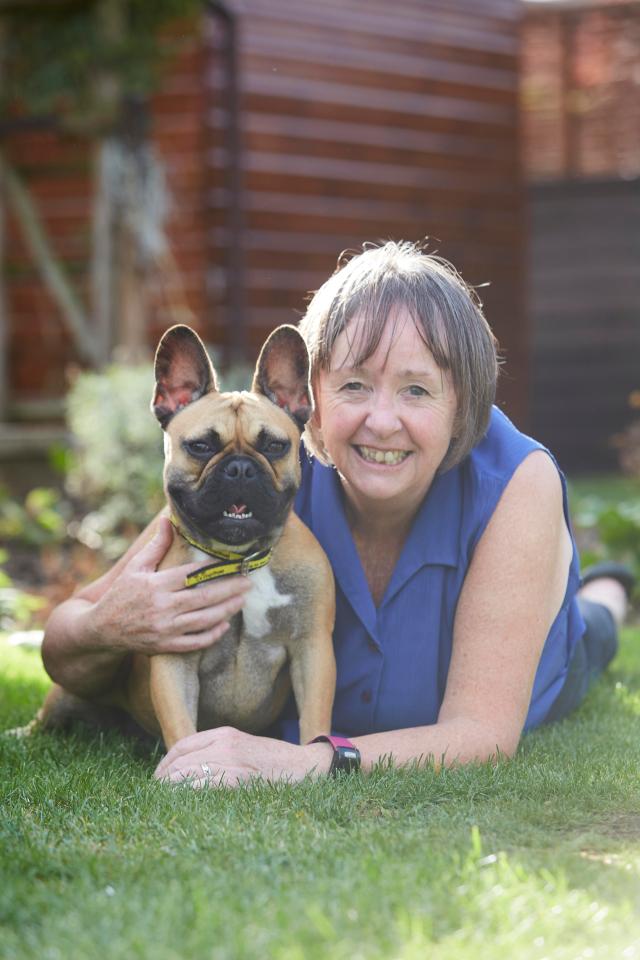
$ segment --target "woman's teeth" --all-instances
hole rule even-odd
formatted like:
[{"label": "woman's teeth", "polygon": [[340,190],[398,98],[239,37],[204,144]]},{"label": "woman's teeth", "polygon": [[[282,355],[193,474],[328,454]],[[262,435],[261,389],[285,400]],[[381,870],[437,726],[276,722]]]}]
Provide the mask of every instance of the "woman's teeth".
[{"label": "woman's teeth", "polygon": [[356,448],[361,456],[367,461],[392,465],[400,463],[409,456],[409,452],[400,450],[390,451],[392,450],[383,451],[364,446],[357,446]]}]

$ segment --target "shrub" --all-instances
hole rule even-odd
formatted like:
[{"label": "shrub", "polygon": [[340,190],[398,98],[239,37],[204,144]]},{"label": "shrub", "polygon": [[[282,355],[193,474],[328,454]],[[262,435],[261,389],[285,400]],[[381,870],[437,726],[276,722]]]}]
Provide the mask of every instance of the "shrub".
[{"label": "shrub", "polygon": [[16,586],[12,579],[3,567],[8,559],[7,551],[0,549],[0,631],[6,631],[23,629],[32,625],[34,615],[46,606],[46,600],[40,597],[25,591]]},{"label": "shrub", "polygon": [[50,488],[34,488],[28,493],[23,502],[13,499],[5,489],[0,488],[0,539],[5,541],[18,540],[26,546],[41,547],[48,544],[59,543],[66,537],[66,530],[69,512],[69,505],[58,491]]},{"label": "shrub", "polygon": [[81,520],[73,524],[70,532],[89,547],[104,550],[109,556],[122,552],[123,540],[128,540],[136,529],[142,528],[162,505],[162,437],[160,429],[148,407],[153,381],[152,369],[149,365],[128,367],[113,365],[101,373],[89,372],[78,375],[67,396],[67,420],[72,440],[72,446],[67,469],[66,490],[88,510]]}]

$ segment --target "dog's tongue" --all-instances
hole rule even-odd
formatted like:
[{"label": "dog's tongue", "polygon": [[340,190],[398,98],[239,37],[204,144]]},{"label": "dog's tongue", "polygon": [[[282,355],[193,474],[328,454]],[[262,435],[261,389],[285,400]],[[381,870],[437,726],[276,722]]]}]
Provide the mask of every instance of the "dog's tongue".
[{"label": "dog's tongue", "polygon": [[228,512],[234,515],[241,515],[247,512],[247,508],[245,504],[234,504],[230,506],[230,507]]}]

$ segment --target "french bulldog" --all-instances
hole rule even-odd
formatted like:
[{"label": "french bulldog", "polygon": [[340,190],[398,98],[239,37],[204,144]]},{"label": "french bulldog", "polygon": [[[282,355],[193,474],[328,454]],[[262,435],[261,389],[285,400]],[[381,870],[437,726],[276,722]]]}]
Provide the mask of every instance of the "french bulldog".
[{"label": "french bulldog", "polygon": [[[119,708],[150,734],[162,737],[167,750],[178,740],[197,731],[227,724],[251,733],[263,732],[278,718],[292,687],[298,710],[302,743],[329,732],[336,677],[332,640],[335,605],[334,577],[324,551],[308,529],[291,510],[300,479],[299,446],[302,428],[311,411],[307,348],[296,328],[284,324],[271,334],[260,352],[250,392],[219,392],[215,370],[198,335],[185,324],[169,328],[159,343],[155,359],[156,384],[151,407],[164,431],[166,512],[173,526],[173,540],[160,568],[201,561],[202,567],[185,581],[185,589],[197,589],[200,583],[232,573],[244,573],[252,583],[242,610],[232,617],[228,631],[207,649],[177,654],[133,655],[112,690],[94,705],[100,709]],[[62,726],[65,718],[83,714],[77,698],[55,685],[35,720],[41,728]]]}]

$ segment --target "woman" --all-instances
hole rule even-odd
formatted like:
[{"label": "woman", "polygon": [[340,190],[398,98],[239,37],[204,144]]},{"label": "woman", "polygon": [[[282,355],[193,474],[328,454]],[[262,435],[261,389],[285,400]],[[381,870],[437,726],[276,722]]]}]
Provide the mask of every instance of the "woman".
[{"label": "woman", "polygon": [[[388,243],[355,256],[317,291],[300,326],[310,349],[314,411],[304,439],[313,457],[305,459],[296,510],[322,543],[334,568],[337,589],[335,733],[352,737],[366,770],[385,756],[400,764],[427,758],[450,764],[514,754],[522,731],[565,715],[579,703],[590,681],[614,655],[629,586],[624,570],[612,568],[579,589],[578,557],[570,532],[564,481],[550,453],[518,431],[493,405],[497,373],[495,341],[472,293],[449,266],[408,243]],[[82,696],[106,687],[128,651],[190,650],[216,642],[251,584],[236,577],[192,591],[181,590],[184,569],[153,573],[169,544],[168,524],[161,520],[152,543],[134,545],[110,573],[58,608],[47,627],[43,655],[51,677]],[[157,777],[234,784],[254,775],[293,779],[329,770],[334,755],[328,742],[297,745],[294,716],[284,716],[280,738],[256,737],[226,728],[201,732],[178,743],[157,767]]]}]

